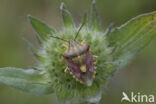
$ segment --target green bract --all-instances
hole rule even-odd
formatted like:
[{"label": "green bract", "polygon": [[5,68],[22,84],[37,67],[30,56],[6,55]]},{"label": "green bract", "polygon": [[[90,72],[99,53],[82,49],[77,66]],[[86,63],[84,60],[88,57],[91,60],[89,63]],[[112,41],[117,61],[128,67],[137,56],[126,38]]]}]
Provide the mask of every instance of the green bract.
[{"label": "green bract", "polygon": [[38,66],[35,67],[35,69],[29,69],[25,70],[18,68],[10,68],[12,67],[4,68],[0,68],[0,83],[4,84],[10,87],[16,88],[23,91],[32,93],[37,94],[49,94],[54,92],[58,97],[59,103],[72,104],[83,102],[87,102],[98,103],[101,97],[101,86],[105,84],[108,78],[112,73],[121,68],[129,63],[132,58],[151,41],[156,34],[156,12],[147,13],[136,17],[127,22],[123,25],[113,29],[111,31],[109,27],[104,33],[99,24],[99,22],[95,5],[95,0],[93,0],[91,12],[90,24],[88,25],[88,21],[85,15],[82,21],[84,25],[78,36],[77,41],[80,42],[83,40],[86,40],[86,43],[90,45],[91,51],[92,54],[98,56],[96,67],[97,67],[96,72],[95,78],[93,84],[89,87],[76,81],[70,74],[64,73],[64,69],[68,66],[62,56],[66,49],[63,46],[63,41],[57,40],[49,37],[52,36],[57,36],[67,40],[73,39],[78,31],[78,27],[75,25],[69,12],[65,7],[63,3],[61,4],[61,8],[64,25],[63,29],[61,31],[57,32],[44,23],[34,17],[29,16],[30,22],[37,33],[37,37],[40,43],[41,49],[37,50],[27,41],[28,45],[30,49],[33,53],[36,58],[39,62]]}]

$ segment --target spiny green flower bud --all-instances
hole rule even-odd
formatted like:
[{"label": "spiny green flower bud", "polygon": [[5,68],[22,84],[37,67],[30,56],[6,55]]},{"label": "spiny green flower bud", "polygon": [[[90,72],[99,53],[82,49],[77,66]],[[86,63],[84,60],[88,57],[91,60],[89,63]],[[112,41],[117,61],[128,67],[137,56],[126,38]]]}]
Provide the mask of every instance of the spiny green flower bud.
[{"label": "spiny green flower bud", "polygon": [[[115,66],[112,61],[112,57],[111,54],[114,48],[109,46],[107,39],[106,34],[100,31],[98,22],[97,13],[95,6],[95,2],[93,2],[92,11],[91,21],[89,28],[88,28],[86,16],[85,15],[80,26],[81,27],[76,27],[69,12],[66,9],[63,3],[61,4],[61,8],[64,25],[62,31],[54,32],[54,30],[48,29],[45,25],[35,18],[31,16],[29,16],[31,23],[35,29],[38,33],[40,41],[42,41],[41,50],[39,50],[36,56],[40,59],[42,59],[38,68],[44,73],[47,78],[48,76],[49,81],[52,85],[54,90],[59,98],[60,99],[73,99],[84,100],[88,100],[93,97],[99,97],[92,102],[98,102],[101,96],[101,84],[104,84],[108,76],[112,73],[115,68]],[[40,28],[44,29],[46,27],[47,31],[40,30]],[[35,25],[40,23],[40,27]],[[88,50],[87,45],[90,45]],[[91,54],[87,55],[88,51]],[[89,68],[85,67],[88,65]]]}]

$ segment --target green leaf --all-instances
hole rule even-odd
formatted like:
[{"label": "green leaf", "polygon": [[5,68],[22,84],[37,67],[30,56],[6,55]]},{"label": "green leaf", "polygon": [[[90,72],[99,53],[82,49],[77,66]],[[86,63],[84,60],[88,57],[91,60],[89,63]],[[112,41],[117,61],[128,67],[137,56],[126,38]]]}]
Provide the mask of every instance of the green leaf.
[{"label": "green leaf", "polygon": [[82,24],[84,24],[84,27],[87,27],[87,14],[85,14],[82,19]]},{"label": "green leaf", "polygon": [[6,86],[15,88],[25,92],[33,93],[38,95],[43,94],[49,94],[53,92],[52,88],[51,86],[41,74],[38,70],[30,69],[24,70],[20,68],[17,68],[8,67],[4,68],[0,68],[0,83],[6,85]]},{"label": "green leaf", "polygon": [[28,40],[24,39],[24,40],[28,46],[28,47],[35,57],[38,61],[43,61],[44,59],[41,55],[40,56],[37,50],[37,48],[36,50],[33,46]]},{"label": "green leaf", "polygon": [[99,23],[99,19],[97,10],[96,5],[96,1],[94,0],[92,0],[92,3],[91,14],[90,24],[90,28],[93,29],[101,30],[100,27]]},{"label": "green leaf", "polygon": [[60,7],[63,20],[64,26],[67,27],[71,27],[69,26],[75,27],[75,25],[73,21],[72,17],[70,13],[66,8],[63,2],[62,2]]},{"label": "green leaf", "polygon": [[54,34],[56,32],[54,30],[44,23],[42,22],[38,19],[36,19],[36,18],[32,16],[28,16],[30,20],[30,22],[35,30],[38,34],[38,38],[43,41],[43,40],[47,40],[45,39],[49,38],[49,36]]},{"label": "green leaf", "polygon": [[148,45],[155,36],[156,34],[156,12],[151,12],[146,14],[140,15],[132,19],[123,25],[114,29],[114,31],[107,35],[110,37],[108,37],[110,44],[110,45],[114,47],[113,55],[115,63],[116,64],[121,68],[122,67],[129,63],[132,58],[145,47]]}]

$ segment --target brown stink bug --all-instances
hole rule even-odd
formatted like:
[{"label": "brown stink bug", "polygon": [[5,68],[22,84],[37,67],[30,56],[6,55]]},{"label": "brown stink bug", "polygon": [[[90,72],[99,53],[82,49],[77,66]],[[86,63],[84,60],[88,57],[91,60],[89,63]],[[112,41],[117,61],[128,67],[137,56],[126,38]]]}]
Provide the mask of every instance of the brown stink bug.
[{"label": "brown stink bug", "polygon": [[72,77],[74,78],[81,83],[87,85],[87,86],[91,86],[96,73],[95,68],[93,57],[90,50],[90,45],[82,43],[78,43],[76,40],[77,37],[83,25],[84,24],[82,24],[77,33],[74,39],[69,40],[69,41],[62,39],[58,37],[50,36],[54,38],[55,38],[68,42],[69,44],[68,46],[64,46],[67,48],[67,52],[64,53],[63,56],[67,63],[67,67],[68,66],[65,70],[65,72],[69,72],[69,73],[74,76]]}]

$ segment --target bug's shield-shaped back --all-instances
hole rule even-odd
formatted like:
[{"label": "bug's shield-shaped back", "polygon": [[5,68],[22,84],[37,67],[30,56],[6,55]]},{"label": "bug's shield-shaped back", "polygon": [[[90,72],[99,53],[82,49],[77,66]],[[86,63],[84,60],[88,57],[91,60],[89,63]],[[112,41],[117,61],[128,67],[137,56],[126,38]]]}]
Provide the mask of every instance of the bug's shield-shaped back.
[{"label": "bug's shield-shaped back", "polygon": [[69,50],[65,53],[63,55],[67,62],[68,68],[67,70],[73,75],[73,79],[74,78],[81,83],[85,84],[89,86],[93,85],[92,84],[95,72],[94,67],[93,57],[89,49],[90,49],[89,45],[85,44],[80,44],[73,40],[68,41],[70,42],[68,49]]}]

